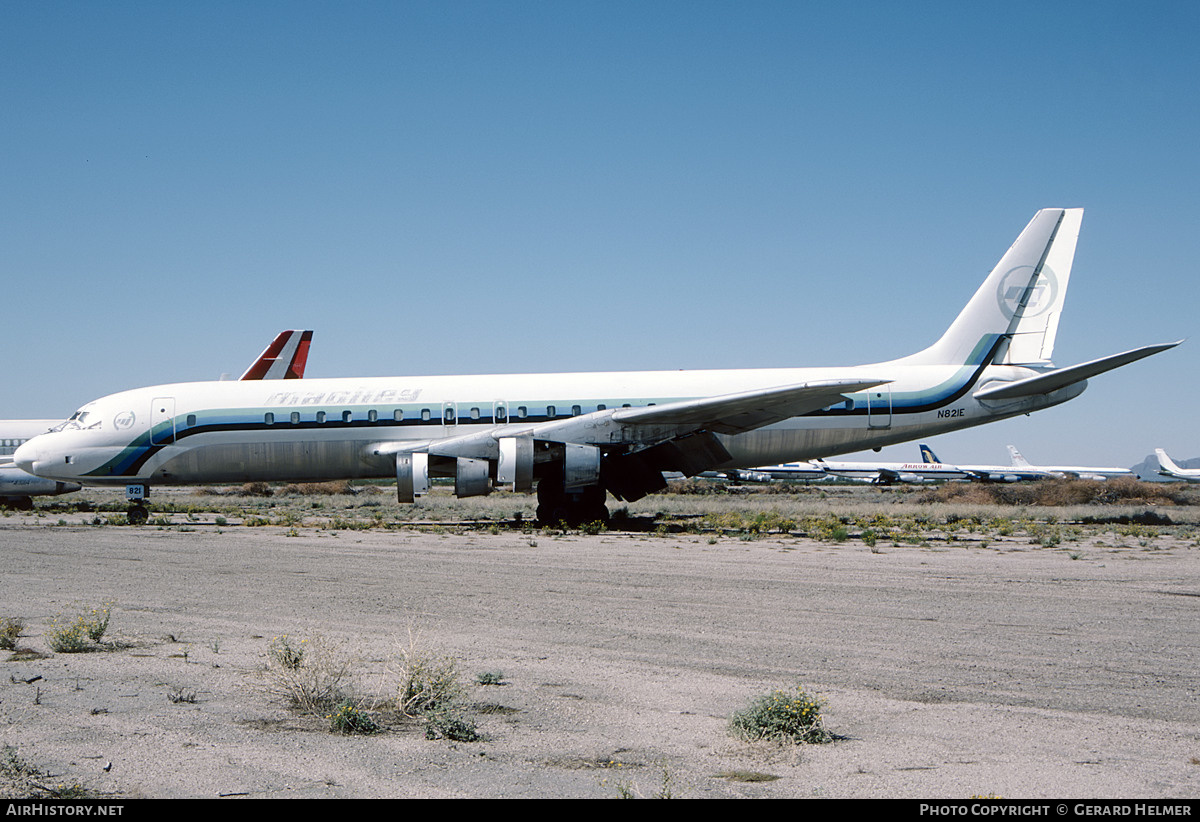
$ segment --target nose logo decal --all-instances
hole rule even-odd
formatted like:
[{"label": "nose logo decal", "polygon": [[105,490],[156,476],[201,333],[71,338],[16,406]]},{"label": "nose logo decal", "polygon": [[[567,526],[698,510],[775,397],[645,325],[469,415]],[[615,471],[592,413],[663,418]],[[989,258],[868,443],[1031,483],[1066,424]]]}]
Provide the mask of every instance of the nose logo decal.
[{"label": "nose logo decal", "polygon": [[118,430],[123,430],[131,428],[134,424],[136,419],[135,415],[133,411],[127,411],[119,414],[113,419],[114,428]]},{"label": "nose logo decal", "polygon": [[1018,315],[1026,318],[1035,317],[1049,310],[1055,303],[1058,292],[1058,283],[1054,272],[1047,266],[1043,266],[1040,276],[1030,290],[1029,299],[1022,310],[1021,301],[1033,271],[1032,266],[1019,266],[1006,273],[1001,282],[997,291],[999,306],[1005,317],[1010,319]]}]

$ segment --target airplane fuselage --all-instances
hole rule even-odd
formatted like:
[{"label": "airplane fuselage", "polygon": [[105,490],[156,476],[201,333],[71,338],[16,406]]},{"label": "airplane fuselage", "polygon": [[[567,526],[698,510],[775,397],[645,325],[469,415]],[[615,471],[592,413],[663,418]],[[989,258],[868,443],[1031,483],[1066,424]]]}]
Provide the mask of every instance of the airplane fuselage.
[{"label": "airplane fuselage", "polygon": [[430,442],[477,432],[498,437],[550,422],[570,432],[570,441],[602,446],[621,439],[620,426],[607,421],[605,410],[666,404],[684,399],[814,381],[855,373],[892,382],[872,390],[848,395],[845,402],[760,429],[718,437],[732,458],[720,467],[743,468],[847,453],[968,427],[1058,404],[1080,394],[1083,383],[1045,395],[987,404],[973,399],[970,391],[997,378],[1011,381],[1037,372],[1012,366],[909,366],[896,362],[845,369],[816,368],[312,379],[284,384],[240,381],[181,383],[124,391],[83,406],[84,421],[70,422],[23,450],[19,459],[39,476],[106,486],[142,482],[165,485],[264,480],[283,481],[392,477],[394,458],[381,444]]}]

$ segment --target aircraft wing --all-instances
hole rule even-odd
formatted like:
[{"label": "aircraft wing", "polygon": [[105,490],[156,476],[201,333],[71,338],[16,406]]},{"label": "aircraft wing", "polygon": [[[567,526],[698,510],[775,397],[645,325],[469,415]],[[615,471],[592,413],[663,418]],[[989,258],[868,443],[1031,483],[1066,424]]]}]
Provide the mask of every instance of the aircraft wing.
[{"label": "aircraft wing", "polygon": [[1033,377],[987,387],[974,393],[974,397],[979,400],[1005,400],[1040,394],[1045,394],[1174,347],[1182,341],[1172,343],[1147,346],[1076,365],[1052,370]]},{"label": "aircraft wing", "polygon": [[[677,472],[690,476],[725,464],[731,457],[715,435],[737,433],[758,428],[840,402],[846,393],[872,388],[888,381],[875,379],[839,379],[768,388],[636,408],[603,409],[588,414],[534,424],[509,423],[451,438],[413,442],[379,442],[369,446],[376,455],[396,455],[399,499],[407,502],[423,483],[412,478],[425,470],[455,471],[456,482],[469,471],[477,471],[485,480],[487,461],[497,460],[497,476],[517,490],[528,490],[533,480],[533,447],[536,442],[558,444],[566,449],[565,470],[571,475],[576,464],[587,477],[596,475],[603,461],[608,491],[629,502],[665,486],[662,472]],[[510,473],[504,464],[519,465]]]},{"label": "aircraft wing", "polygon": [[668,426],[727,434],[741,433],[820,409],[843,400],[845,394],[871,388],[891,381],[879,380],[846,379],[821,381],[717,396],[644,407],[614,410],[612,417],[613,421],[626,425]]},{"label": "aircraft wing", "polygon": [[[375,455],[425,451],[445,456],[491,458],[495,456],[495,443],[500,437],[521,436],[553,442],[648,445],[700,432],[735,433],[747,431],[828,406],[842,400],[845,393],[863,390],[888,382],[880,380],[845,379],[799,384],[635,408],[607,409],[576,417],[533,424],[512,423],[452,438],[374,443],[371,448]],[[625,429],[616,441],[609,433],[615,428]],[[606,433],[602,438],[592,439],[600,430]]]}]

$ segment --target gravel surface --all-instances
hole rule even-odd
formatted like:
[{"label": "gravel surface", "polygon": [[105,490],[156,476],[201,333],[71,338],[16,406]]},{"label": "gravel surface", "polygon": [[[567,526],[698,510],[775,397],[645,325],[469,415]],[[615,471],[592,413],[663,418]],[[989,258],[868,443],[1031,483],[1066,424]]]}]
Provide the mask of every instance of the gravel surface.
[{"label": "gravel surface", "polygon": [[[306,528],[53,526],[31,514],[0,519],[0,616],[25,619],[18,653],[1,652],[0,741],[42,787],[80,784],[96,794],[137,797],[615,797],[623,793],[688,797],[1189,798],[1200,796],[1200,548],[1158,539],[1151,548],[1090,542],[1052,550],[1016,538],[979,546],[928,547],[822,543],[790,537],[750,540],[702,535],[498,533],[455,529],[336,531]],[[332,734],[322,717],[298,713],[279,697],[266,670],[271,639],[322,641],[351,661],[349,686],[383,725],[373,736]],[[427,739],[423,724],[386,709],[396,689],[399,653],[412,643],[457,660],[481,742]],[[832,744],[800,747],[736,741],[726,731],[728,717],[761,693],[798,684],[822,696],[827,728],[842,738]],[[103,647],[86,653],[52,653],[46,641],[52,618],[113,601]],[[503,685],[476,685],[477,673],[502,671]],[[2,793],[29,791],[12,771]]]}]

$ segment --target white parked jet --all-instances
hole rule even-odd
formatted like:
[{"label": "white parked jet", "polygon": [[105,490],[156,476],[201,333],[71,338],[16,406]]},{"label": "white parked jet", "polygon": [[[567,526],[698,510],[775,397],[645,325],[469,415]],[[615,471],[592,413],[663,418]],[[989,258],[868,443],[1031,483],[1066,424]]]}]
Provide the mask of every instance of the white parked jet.
[{"label": "white parked jet", "polygon": [[[1011,482],[1057,478],[1075,478],[1099,480],[1120,476],[1134,476],[1131,469],[1114,467],[1066,466],[1032,466],[1013,445],[1007,445],[1011,460],[1011,465],[967,465],[957,464],[953,466],[971,479],[988,482]],[[920,450],[924,460],[941,464],[928,445],[922,444]]]},{"label": "white parked jet", "polygon": [[125,391],[90,402],[54,431],[24,444],[15,455],[20,467],[48,478],[99,484],[125,484],[135,522],[147,514],[138,501],[155,485],[250,481],[292,481],[396,476],[399,499],[407,502],[428,491],[430,477],[453,477],[457,496],[485,494],[495,484],[523,491],[537,485],[541,521],[589,521],[606,516],[605,492],[629,501],[665,488],[664,470],[694,475],[702,471],[751,468],[875,448],[1020,415],[1066,402],[1083,392],[1088,378],[1173,347],[1176,343],[1149,346],[1060,369],[1050,362],[1083,210],[1052,208],[1037,213],[940,339],[921,352],[888,362],[853,367],[310,379],[288,386],[250,381],[183,383]]},{"label": "white parked jet", "polygon": [[1194,469],[1184,468],[1175,463],[1161,447],[1155,450],[1160,467],[1157,472],[1161,475],[1194,482],[1200,482],[1200,469]]},{"label": "white parked jet", "polygon": [[[60,424],[60,420],[0,420],[0,503],[24,509],[32,508],[32,497],[64,494],[80,490],[82,486],[76,482],[62,482],[35,476],[20,469],[13,462],[13,455],[17,447],[32,437],[46,432]],[[287,330],[279,333],[239,379],[245,380],[284,379],[298,379],[303,377],[313,331]]]},{"label": "white parked jet", "polygon": [[1131,477],[1135,474],[1131,469],[1116,467],[1095,467],[1091,466],[1031,465],[1013,445],[1007,445],[1013,468],[1017,470],[1044,471],[1053,477],[1104,480],[1113,477]]},{"label": "white parked jet", "polygon": [[34,476],[18,468],[13,462],[13,456],[18,447],[30,439],[47,431],[59,424],[59,420],[0,420],[0,503],[23,509],[32,508],[32,496],[56,495],[78,491],[82,487],[79,483],[58,481]]},{"label": "white parked jet", "polygon": [[747,469],[741,468],[722,471],[703,471],[698,476],[713,478],[720,478],[738,482],[768,482],[774,480],[815,480],[824,479],[829,476],[826,471],[815,462],[801,461]]},{"label": "white parked jet", "polygon": [[834,462],[820,459],[814,461],[814,465],[820,466],[830,475],[839,477],[866,481],[879,485],[889,485],[897,483],[916,483],[937,480],[965,479],[966,475],[956,466],[943,464],[933,461],[902,463],[880,462]]}]

